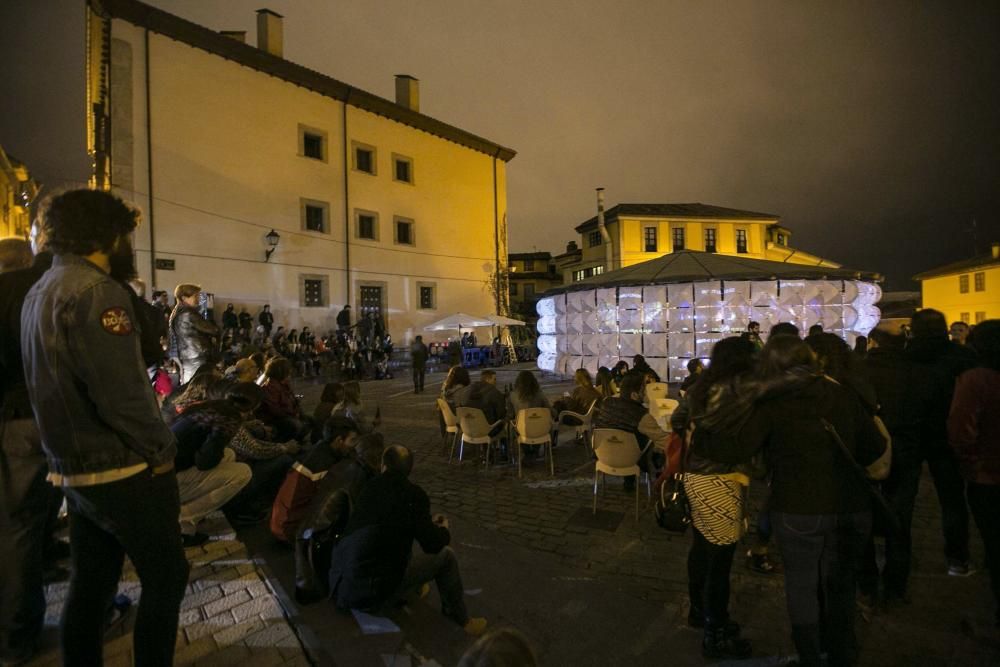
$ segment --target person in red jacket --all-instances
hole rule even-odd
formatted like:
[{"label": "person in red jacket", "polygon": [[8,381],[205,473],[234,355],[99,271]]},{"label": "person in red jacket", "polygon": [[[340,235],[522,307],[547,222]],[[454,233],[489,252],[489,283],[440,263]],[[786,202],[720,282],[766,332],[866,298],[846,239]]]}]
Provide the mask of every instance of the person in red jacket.
[{"label": "person in red jacket", "polygon": [[1000,320],[993,319],[980,323],[973,330],[969,340],[979,359],[979,366],[961,374],[957,380],[948,420],[948,440],[957,456],[961,473],[965,480],[968,503],[984,543],[986,564],[990,573],[992,590],[997,603],[996,623],[1000,628],[1000,514],[995,510],[1000,504]]},{"label": "person in red jacket", "polygon": [[294,544],[299,525],[304,518],[322,480],[336,463],[353,453],[355,441],[358,436],[358,426],[351,418],[335,416],[329,419],[324,426],[324,437],[303,459],[294,463],[288,473],[276,497],[272,508],[269,526],[271,532],[278,541]]}]

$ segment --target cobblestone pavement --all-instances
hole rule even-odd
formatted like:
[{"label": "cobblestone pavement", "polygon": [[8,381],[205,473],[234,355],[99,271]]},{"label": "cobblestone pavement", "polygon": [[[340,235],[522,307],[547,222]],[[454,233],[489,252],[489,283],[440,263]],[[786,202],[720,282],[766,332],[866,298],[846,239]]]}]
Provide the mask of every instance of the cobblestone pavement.
[{"label": "cobblestone pavement", "polygon": [[[258,564],[248,558],[246,550],[222,515],[217,513],[204,522],[201,529],[213,537],[205,545],[185,550],[191,569],[187,591],[181,607],[175,657],[175,665],[209,666],[239,664],[243,667],[304,666],[311,664],[296,634],[286,617],[271,586]],[[44,651],[29,665],[40,667],[60,664],[56,630],[68,588],[68,582],[49,585],[46,590],[47,606]],[[135,608],[134,603],[120,623],[115,625],[107,634],[104,653],[106,666],[123,667],[132,664],[132,645]],[[118,590],[137,603],[142,589],[134,572],[128,562]]]}]

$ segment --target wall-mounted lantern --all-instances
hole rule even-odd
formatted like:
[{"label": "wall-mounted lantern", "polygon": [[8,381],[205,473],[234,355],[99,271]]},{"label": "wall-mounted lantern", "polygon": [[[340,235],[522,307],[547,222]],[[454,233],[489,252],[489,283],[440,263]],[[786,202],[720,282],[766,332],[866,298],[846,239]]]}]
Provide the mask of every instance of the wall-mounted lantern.
[{"label": "wall-mounted lantern", "polygon": [[268,261],[278,245],[280,240],[280,236],[273,228],[265,237],[268,247],[265,257],[265,262]]}]

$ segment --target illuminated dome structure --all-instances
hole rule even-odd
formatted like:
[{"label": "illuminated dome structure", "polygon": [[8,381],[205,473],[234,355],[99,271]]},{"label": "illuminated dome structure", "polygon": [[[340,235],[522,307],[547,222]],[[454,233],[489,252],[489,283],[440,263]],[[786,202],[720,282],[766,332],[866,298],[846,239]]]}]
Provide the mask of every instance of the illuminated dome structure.
[{"label": "illuminated dome structure", "polygon": [[858,335],[865,335],[879,323],[880,311],[875,306],[881,296],[878,274],[843,268],[795,264],[692,251],[681,251],[548,291],[538,302],[538,368],[567,375],[582,367],[595,374],[600,366],[613,367],[621,358],[631,363],[633,355],[642,354],[662,379],[677,382],[687,376],[686,363],[693,358],[707,359],[716,340],[744,332],[750,320],[760,322],[763,337],[778,322],[793,322],[804,334],[814,323],[843,337],[850,345]]}]

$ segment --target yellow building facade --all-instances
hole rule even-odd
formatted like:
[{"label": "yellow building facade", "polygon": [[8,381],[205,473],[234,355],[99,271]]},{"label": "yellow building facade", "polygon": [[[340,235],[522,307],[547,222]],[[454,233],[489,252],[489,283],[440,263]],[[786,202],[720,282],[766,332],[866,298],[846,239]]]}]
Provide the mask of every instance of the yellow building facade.
[{"label": "yellow building facade", "polygon": [[508,255],[507,276],[509,299],[511,311],[516,318],[532,321],[538,319],[534,309],[540,295],[550,289],[562,284],[562,276],[557,270],[551,252],[533,252],[529,253],[512,253]]},{"label": "yellow building facade", "polygon": [[914,276],[921,284],[921,307],[934,309],[944,313],[949,323],[960,321],[970,324],[976,324],[987,319],[1000,319],[1000,243],[993,243],[990,254],[946,265]]},{"label": "yellow building facade", "polygon": [[24,164],[8,154],[0,146],[0,238],[13,237],[27,238],[31,224],[29,206],[37,195],[39,188]]},{"label": "yellow building facade", "polygon": [[[217,312],[230,302],[255,314],[264,303],[270,304],[277,324],[328,330],[345,302],[356,312],[376,312],[397,340],[406,342],[430,323],[456,311],[486,314],[503,308],[507,296],[489,288],[492,276],[506,269],[506,165],[515,151],[420,113],[418,80],[397,76],[395,101],[384,99],[283,59],[282,17],[267,10],[258,11],[257,47],[244,42],[243,35],[222,34],[132,0],[90,0],[88,28],[88,95],[93,113],[89,125],[96,186],[114,189],[142,209],[144,219],[134,242],[141,276],[157,288],[170,290],[180,282],[194,282],[215,295]],[[280,240],[268,256],[267,235],[273,230]]]},{"label": "yellow building facade", "polygon": [[605,214],[605,225],[612,244],[612,268],[608,268],[607,249],[595,217],[577,226],[579,241],[570,242],[565,253],[556,257],[557,266],[567,284],[615,269],[627,267],[679,250],[692,250],[802,264],[839,267],[837,263],[791,247],[791,231],[781,225],[779,216],[698,203],[688,204],[631,204],[623,203],[610,208]]}]

